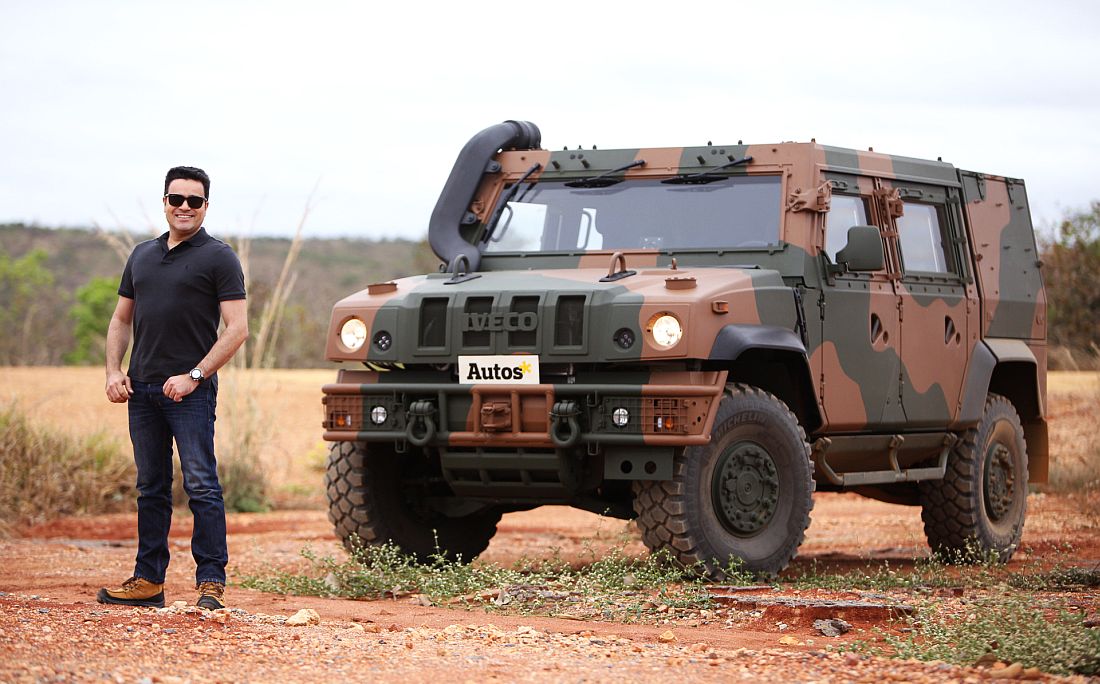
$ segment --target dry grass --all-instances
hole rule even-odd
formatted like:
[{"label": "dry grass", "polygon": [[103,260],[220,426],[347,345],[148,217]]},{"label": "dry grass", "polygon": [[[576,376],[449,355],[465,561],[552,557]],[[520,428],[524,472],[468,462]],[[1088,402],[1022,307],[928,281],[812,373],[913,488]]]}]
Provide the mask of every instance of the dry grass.
[{"label": "dry grass", "polygon": [[7,535],[15,526],[32,524],[63,515],[123,510],[134,507],[134,499],[131,493],[135,475],[133,462],[116,439],[101,431],[79,436],[62,434],[41,423],[34,424],[26,416],[24,408],[12,399],[0,406],[0,535]]},{"label": "dry grass", "polygon": [[[316,468],[327,450],[321,438],[321,386],[335,379],[335,370],[251,370],[227,368],[218,373],[222,383],[217,426],[218,454],[227,454],[243,447],[256,458],[270,485],[268,495],[277,507],[319,507],[323,505],[322,479]],[[95,368],[6,368],[0,368],[0,383],[32,416],[33,423],[47,427],[51,433],[83,436],[102,431],[129,449],[126,407],[109,403],[103,394],[103,371]],[[1098,508],[1100,496],[1100,373],[1059,371],[1050,373],[1048,392],[1051,446],[1051,476],[1047,491],[1076,492]]]},{"label": "dry grass", "polygon": [[1044,491],[1066,494],[1074,500],[1074,506],[1096,525],[1100,525],[1100,372],[1052,372],[1048,393],[1048,416],[1050,432],[1051,463],[1048,484],[1041,486]]},{"label": "dry grass", "polygon": [[1100,491],[1100,374],[1093,372],[1058,372],[1051,374],[1051,382],[1048,391],[1048,415],[1050,430],[1051,461],[1049,491],[1086,493]]},{"label": "dry grass", "polygon": [[[269,482],[267,497],[278,507],[320,507],[323,500],[321,477],[311,466],[311,455],[325,449],[321,436],[321,386],[335,379],[335,370],[246,370],[226,368],[219,372],[220,381],[216,443],[219,460],[225,459],[247,444]],[[14,396],[31,416],[32,423],[46,428],[53,434],[77,437],[101,431],[121,444],[123,453],[130,457],[126,406],[108,402],[104,393],[104,374],[101,369],[78,367],[0,367],[0,385],[6,394]],[[261,423],[252,418],[256,415],[267,417]]]}]

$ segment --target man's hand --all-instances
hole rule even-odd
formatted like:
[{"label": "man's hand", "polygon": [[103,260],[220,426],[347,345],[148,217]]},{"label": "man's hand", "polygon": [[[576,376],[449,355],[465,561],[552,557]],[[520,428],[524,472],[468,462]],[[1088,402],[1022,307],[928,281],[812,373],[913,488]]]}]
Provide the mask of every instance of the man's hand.
[{"label": "man's hand", "polygon": [[108,373],[105,390],[107,397],[112,403],[126,403],[133,392],[130,378],[120,371],[116,371]]},{"label": "man's hand", "polygon": [[165,396],[176,402],[181,402],[183,398],[191,393],[198,387],[199,383],[191,378],[189,374],[180,374],[169,378],[165,383],[163,387],[163,392]]}]

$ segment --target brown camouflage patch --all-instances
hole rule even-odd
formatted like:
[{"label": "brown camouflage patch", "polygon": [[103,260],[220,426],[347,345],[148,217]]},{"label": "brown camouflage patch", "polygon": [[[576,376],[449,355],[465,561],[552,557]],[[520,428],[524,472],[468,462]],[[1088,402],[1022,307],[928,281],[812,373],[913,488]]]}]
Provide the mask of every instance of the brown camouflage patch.
[{"label": "brown camouflage patch", "polygon": [[811,368],[820,373],[820,376],[826,379],[821,388],[822,405],[829,431],[859,430],[867,426],[868,420],[860,384],[845,373],[842,367],[834,343],[826,341],[810,357]]}]

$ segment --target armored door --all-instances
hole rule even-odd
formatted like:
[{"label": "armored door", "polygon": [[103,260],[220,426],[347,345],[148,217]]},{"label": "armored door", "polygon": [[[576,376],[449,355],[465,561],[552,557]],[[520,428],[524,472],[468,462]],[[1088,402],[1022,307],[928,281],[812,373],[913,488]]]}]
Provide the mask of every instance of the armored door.
[{"label": "armored door", "polygon": [[853,273],[836,264],[836,253],[846,245],[848,227],[856,225],[888,226],[888,220],[870,179],[829,173],[833,188],[830,211],[824,217],[824,245],[822,259],[825,273],[819,300],[823,342],[814,353],[814,366],[830,432],[839,432],[884,428],[905,423],[900,401],[899,374],[901,340],[894,280],[897,276],[888,252],[886,268],[875,272]]},{"label": "armored door", "polygon": [[972,307],[975,301],[974,288],[965,257],[958,189],[891,181],[895,210],[890,217],[900,262],[901,276],[896,285],[899,302],[902,404],[909,428],[941,428],[952,423],[959,412],[964,375],[978,332],[972,329]]}]

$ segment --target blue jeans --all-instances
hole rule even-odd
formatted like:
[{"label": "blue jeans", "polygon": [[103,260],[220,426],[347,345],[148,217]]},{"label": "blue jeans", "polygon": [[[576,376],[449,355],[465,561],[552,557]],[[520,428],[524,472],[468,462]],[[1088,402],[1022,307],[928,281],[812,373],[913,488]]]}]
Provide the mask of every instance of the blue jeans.
[{"label": "blue jeans", "polygon": [[228,560],[225,513],[222,491],[218,478],[214,450],[214,429],[218,380],[214,377],[205,381],[178,403],[164,396],[161,384],[132,382],[134,392],[128,402],[129,428],[137,469],[138,547],[134,576],[163,584],[170,557],[168,540],[172,514],[173,437],[179,453],[184,486],[194,518],[191,547],[196,566],[196,582],[225,582],[225,567]]}]

